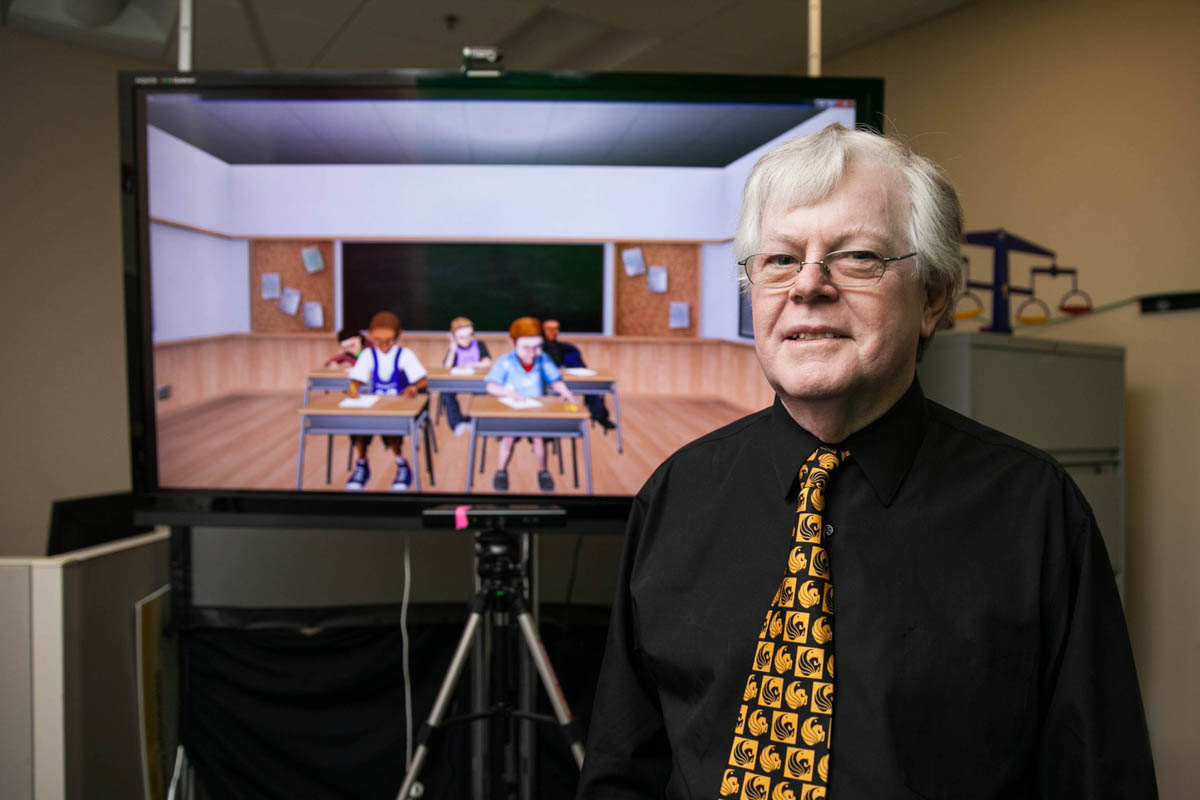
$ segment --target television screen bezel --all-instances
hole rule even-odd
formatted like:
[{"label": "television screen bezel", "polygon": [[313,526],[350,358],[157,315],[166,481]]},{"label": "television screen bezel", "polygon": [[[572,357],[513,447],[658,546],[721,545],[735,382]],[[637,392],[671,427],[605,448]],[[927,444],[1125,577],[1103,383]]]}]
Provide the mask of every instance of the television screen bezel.
[{"label": "television screen bezel", "polygon": [[491,98],[741,102],[786,103],[815,98],[855,100],[858,125],[883,130],[883,79],[683,73],[504,72],[497,76],[475,76],[443,70],[303,71],[245,70],[212,72],[128,71],[119,73],[120,179],[130,444],[134,517],[138,523],[183,526],[419,529],[425,509],[451,505],[557,506],[567,510],[567,528],[549,528],[551,532],[619,531],[631,507],[633,495],[580,495],[352,494],[329,491],[296,491],[165,488],[158,485],[156,426],[151,333],[147,193],[145,104],[141,97],[148,92],[194,92],[242,94],[251,91],[300,93],[314,96],[373,97],[390,92],[406,97],[463,96],[464,89]]}]

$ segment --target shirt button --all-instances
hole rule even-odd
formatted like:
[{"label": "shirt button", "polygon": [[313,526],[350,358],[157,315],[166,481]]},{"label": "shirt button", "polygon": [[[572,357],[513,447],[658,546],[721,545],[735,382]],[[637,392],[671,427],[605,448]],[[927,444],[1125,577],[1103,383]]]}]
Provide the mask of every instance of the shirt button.
[{"label": "shirt button", "polygon": [[834,533],[834,527],[830,524],[825,524],[823,531],[824,537],[831,537]]}]

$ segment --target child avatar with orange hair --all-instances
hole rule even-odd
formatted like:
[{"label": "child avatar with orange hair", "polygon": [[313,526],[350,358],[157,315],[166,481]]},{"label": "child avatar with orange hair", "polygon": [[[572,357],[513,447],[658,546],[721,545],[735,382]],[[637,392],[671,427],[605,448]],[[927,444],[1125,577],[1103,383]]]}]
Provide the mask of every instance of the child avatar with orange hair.
[{"label": "child avatar with orange hair", "polygon": [[[350,382],[348,394],[356,398],[360,392],[370,394],[414,396],[427,386],[426,370],[413,352],[400,346],[399,339],[402,331],[398,317],[393,313],[384,311],[373,315],[367,332],[372,345],[362,351],[348,375]],[[354,435],[352,440],[357,452],[357,463],[345,487],[347,491],[361,491],[370,479],[370,470],[367,458],[367,450],[372,437],[368,435]],[[411,483],[411,469],[402,454],[403,436],[383,436],[384,445],[395,454],[397,470],[390,489],[395,492],[407,491]]]},{"label": "child avatar with orange hair", "polygon": [[[543,338],[540,320],[532,317],[522,317],[513,322],[508,332],[514,349],[497,359],[486,378],[486,389],[490,395],[517,400],[540,397],[549,389],[569,403],[577,403],[576,399],[568,389],[557,366],[542,351]],[[495,491],[506,491],[508,487],[507,467],[511,459],[515,437],[502,437],[499,449],[499,465],[493,481]],[[534,436],[531,441],[538,468],[538,488],[545,492],[554,491],[554,480],[546,468],[545,440]]]}]

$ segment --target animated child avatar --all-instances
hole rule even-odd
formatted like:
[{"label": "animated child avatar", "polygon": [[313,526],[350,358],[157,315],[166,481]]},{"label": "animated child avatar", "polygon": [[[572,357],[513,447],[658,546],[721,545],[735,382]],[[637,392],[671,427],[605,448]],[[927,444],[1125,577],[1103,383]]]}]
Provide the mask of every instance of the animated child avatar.
[{"label": "animated child avatar", "polygon": [[327,369],[341,366],[351,366],[355,363],[365,346],[364,337],[361,331],[351,328],[344,328],[337,333],[337,340],[342,351],[330,358],[323,364]]},{"label": "animated child avatar", "polygon": [[[518,400],[543,396],[547,387],[568,403],[575,404],[577,400],[568,389],[557,366],[542,351],[542,331],[540,321],[532,317],[522,317],[513,322],[508,332],[514,349],[499,358],[486,377],[486,389],[490,395]],[[507,467],[511,459],[515,437],[501,438],[499,450],[499,465],[493,481],[495,491],[506,491],[508,487]],[[534,436],[531,441],[538,468],[537,476],[539,489],[545,492],[554,491],[554,480],[546,468],[545,440]]]},{"label": "animated child avatar", "polygon": [[[558,338],[561,331],[561,325],[557,319],[545,319],[542,324],[544,337],[543,351],[559,368],[587,368],[578,347]],[[586,395],[585,401],[593,420],[603,428],[606,432],[615,428],[603,398],[597,395]]]},{"label": "animated child avatar", "polygon": [[[450,324],[450,346],[444,358],[443,365],[448,368],[463,367],[469,366],[482,369],[490,367],[493,363],[486,344],[475,338],[475,331],[472,320],[461,316],[453,319]],[[441,400],[446,413],[448,423],[456,437],[460,437],[468,428],[469,418],[463,415],[456,396],[452,394],[443,394]]]},{"label": "animated child avatar", "polygon": [[[402,331],[398,317],[393,313],[384,311],[373,315],[367,332],[372,345],[362,351],[349,373],[350,383],[348,393],[350,397],[357,397],[360,391],[370,394],[414,396],[426,387],[426,370],[413,352],[400,346],[399,339]],[[356,435],[352,437],[358,458],[353,472],[345,487],[347,491],[361,491],[369,481],[370,471],[366,455],[372,436]],[[403,436],[383,436],[384,445],[395,454],[397,470],[391,488],[394,492],[403,492],[409,488],[412,478],[410,467],[402,454]]]}]

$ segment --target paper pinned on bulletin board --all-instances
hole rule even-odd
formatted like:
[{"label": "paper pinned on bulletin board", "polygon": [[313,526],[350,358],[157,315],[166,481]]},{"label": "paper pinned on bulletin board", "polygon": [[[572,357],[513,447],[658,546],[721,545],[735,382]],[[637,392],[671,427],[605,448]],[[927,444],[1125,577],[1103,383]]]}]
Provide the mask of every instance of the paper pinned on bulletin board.
[{"label": "paper pinned on bulletin board", "polygon": [[646,268],[642,252],[640,248],[632,248],[622,251],[622,258],[627,276],[634,277],[645,273]]},{"label": "paper pinned on bulletin board", "polygon": [[648,270],[647,286],[650,291],[656,293],[666,293],[668,289],[668,281],[667,268],[663,266],[650,266]]},{"label": "paper pinned on bulletin board", "polygon": [[291,315],[296,315],[301,303],[301,294],[300,290],[293,288],[284,288],[280,300],[279,307],[281,312]]},{"label": "paper pinned on bulletin board", "polygon": [[281,298],[281,275],[278,273],[263,273],[261,276],[261,297],[265,300],[275,300]]},{"label": "paper pinned on bulletin board", "polygon": [[304,303],[303,316],[305,327],[319,329],[324,327],[322,304],[318,301],[307,301]]},{"label": "paper pinned on bulletin board", "polygon": [[674,301],[669,303],[669,329],[685,329],[690,327],[690,305],[688,302]]},{"label": "paper pinned on bulletin board", "polygon": [[302,249],[301,254],[304,266],[306,270],[309,274],[314,274],[323,270],[325,265],[319,246],[313,245]]}]

